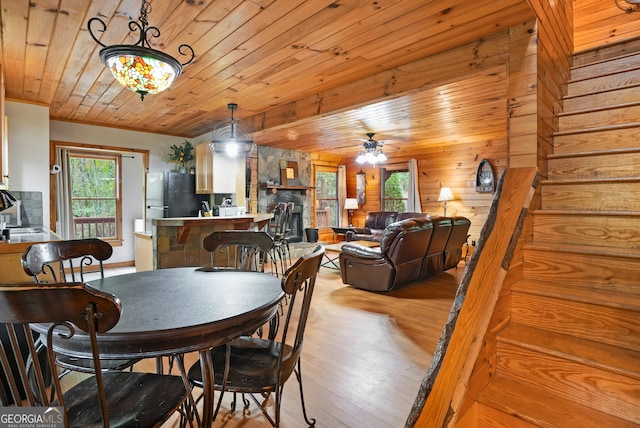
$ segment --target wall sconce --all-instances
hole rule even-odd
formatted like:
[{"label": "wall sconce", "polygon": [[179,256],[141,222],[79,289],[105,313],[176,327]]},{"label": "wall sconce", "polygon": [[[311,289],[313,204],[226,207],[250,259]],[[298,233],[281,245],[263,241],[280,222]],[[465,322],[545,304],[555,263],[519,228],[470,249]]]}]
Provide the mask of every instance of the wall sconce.
[{"label": "wall sconce", "polygon": [[485,192],[489,193],[494,191],[494,175],[493,170],[491,165],[487,159],[482,159],[478,167],[476,177],[476,192]]},{"label": "wall sconce", "polygon": [[622,10],[627,13],[638,12],[640,12],[640,0],[615,0],[615,4]]},{"label": "wall sconce", "polygon": [[451,189],[448,187],[443,187],[440,189],[440,193],[438,197],[437,201],[442,202],[443,202],[444,211],[444,215],[446,218],[446,213],[447,201],[455,200],[454,199]]},{"label": "wall sconce", "polygon": [[353,210],[359,208],[357,199],[355,198],[346,198],[345,200],[344,209],[349,211],[348,212],[348,218],[350,228],[352,226],[352,222]]}]

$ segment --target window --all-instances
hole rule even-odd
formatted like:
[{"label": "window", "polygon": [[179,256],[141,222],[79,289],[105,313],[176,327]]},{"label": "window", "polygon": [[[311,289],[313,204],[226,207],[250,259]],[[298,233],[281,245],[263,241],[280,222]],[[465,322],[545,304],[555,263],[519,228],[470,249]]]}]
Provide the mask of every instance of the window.
[{"label": "window", "polygon": [[317,167],[315,176],[316,190],[316,227],[325,227],[338,226],[338,190],[337,186],[338,180],[338,173],[336,168],[321,167]]},{"label": "window", "polygon": [[407,210],[408,193],[409,185],[409,173],[407,169],[397,170],[393,170],[381,169],[381,175],[383,179],[383,186],[382,203],[383,211],[391,211],[406,212]]},{"label": "window", "polygon": [[121,161],[120,155],[116,154],[92,152],[69,152],[71,209],[73,223],[72,238],[79,239],[84,238],[121,239],[121,185],[120,181]]}]

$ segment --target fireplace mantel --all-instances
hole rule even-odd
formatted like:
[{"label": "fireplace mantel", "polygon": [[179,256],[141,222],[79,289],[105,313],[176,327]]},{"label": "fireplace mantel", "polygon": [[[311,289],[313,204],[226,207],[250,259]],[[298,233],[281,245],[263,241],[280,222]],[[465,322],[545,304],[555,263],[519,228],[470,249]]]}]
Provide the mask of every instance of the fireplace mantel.
[{"label": "fireplace mantel", "polygon": [[274,185],[270,185],[262,184],[261,188],[269,190],[274,194],[277,193],[278,190],[297,191],[303,192],[308,194],[309,189],[310,190],[314,188],[313,187],[307,186],[292,186]]}]

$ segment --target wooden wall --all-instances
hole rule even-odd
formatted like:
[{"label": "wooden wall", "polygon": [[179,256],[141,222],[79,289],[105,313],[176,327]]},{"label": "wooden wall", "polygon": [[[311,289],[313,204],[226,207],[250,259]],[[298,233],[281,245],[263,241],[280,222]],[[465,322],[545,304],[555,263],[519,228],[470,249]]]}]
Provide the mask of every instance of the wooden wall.
[{"label": "wooden wall", "polygon": [[[566,84],[570,76],[572,37],[572,13],[570,0],[554,2],[542,0],[534,4],[538,20],[511,29],[509,82],[510,86],[510,135],[509,158],[510,166],[538,166],[542,180],[547,174],[547,155],[553,152],[553,134],[558,128],[557,114],[563,110],[561,98],[566,92]],[[477,357],[466,394],[460,409],[461,416],[468,412],[472,415],[475,410],[474,404],[479,393],[495,374],[496,342],[495,335],[510,321],[511,301],[510,287],[522,278],[522,245],[532,237],[532,223],[530,214],[522,230],[522,234],[510,268],[504,281],[481,349]],[[529,208],[530,213],[540,206],[540,185]]]},{"label": "wooden wall", "polygon": [[[447,216],[463,216],[469,218],[472,223],[470,230],[471,240],[477,240],[486,218],[489,206],[493,198],[493,193],[477,193],[475,183],[477,169],[480,161],[485,157],[492,164],[496,181],[507,165],[507,143],[506,138],[474,141],[462,144],[435,146],[423,151],[419,154],[393,157],[386,164],[401,163],[406,164],[412,156],[418,160],[420,198],[423,212],[435,215],[443,215],[443,203],[436,201],[441,187],[451,187],[455,200],[447,203]],[[363,225],[366,212],[380,210],[380,168],[362,167],[351,160],[347,165],[347,184],[349,197],[355,196],[355,174],[362,169],[366,174],[366,204],[359,210],[354,211],[354,225],[359,226]]]},{"label": "wooden wall", "polygon": [[606,45],[615,43],[627,39],[640,37],[640,12],[626,13],[617,7],[613,0],[574,0],[574,53]]}]

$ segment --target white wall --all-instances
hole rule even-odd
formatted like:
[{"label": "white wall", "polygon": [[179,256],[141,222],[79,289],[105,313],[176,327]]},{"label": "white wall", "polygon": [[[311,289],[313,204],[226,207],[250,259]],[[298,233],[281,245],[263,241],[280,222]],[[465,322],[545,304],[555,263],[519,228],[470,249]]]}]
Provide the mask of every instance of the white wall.
[{"label": "white wall", "polygon": [[[10,189],[18,191],[42,191],[44,211],[44,225],[50,228],[50,217],[48,208],[50,204],[49,189],[50,171],[49,158],[49,140],[149,150],[149,171],[162,171],[171,170],[175,165],[168,160],[169,147],[174,144],[178,145],[184,142],[185,138],[65,122],[49,120],[49,109],[43,106],[7,101],[6,108],[8,119]],[[144,207],[143,187],[144,183],[144,173],[141,154],[129,154],[135,158],[124,157],[122,162],[123,168],[123,247],[114,247],[114,254],[108,263],[134,261],[134,249],[133,224],[135,218],[141,218]],[[203,136],[198,139],[189,139],[194,144],[205,140],[207,136]]]},{"label": "white wall", "polygon": [[[49,116],[49,111],[48,107],[30,104],[6,102],[6,112],[8,123],[8,139],[9,179],[10,191],[38,191],[42,193],[44,207],[48,207],[50,198],[49,191]],[[43,215],[43,222],[45,226],[49,226],[50,220],[49,210],[45,209]]]}]

